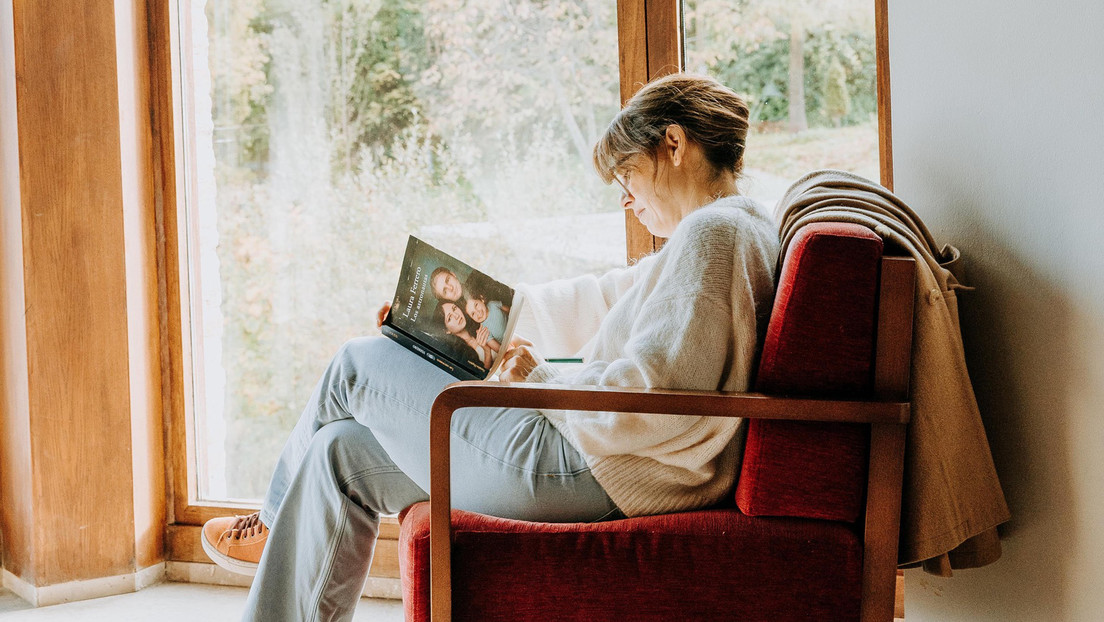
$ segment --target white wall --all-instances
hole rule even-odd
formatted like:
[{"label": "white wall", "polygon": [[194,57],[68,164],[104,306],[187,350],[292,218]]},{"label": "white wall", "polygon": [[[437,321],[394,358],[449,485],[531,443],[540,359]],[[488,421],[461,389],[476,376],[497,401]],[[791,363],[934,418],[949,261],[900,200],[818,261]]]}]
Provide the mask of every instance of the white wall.
[{"label": "white wall", "polygon": [[1004,557],[994,565],[941,579],[915,571],[906,572],[906,618],[909,622],[966,620],[1027,621],[1104,620],[1104,379],[1104,4],[1098,0],[914,0],[889,2],[895,189],[918,210],[940,240],[960,246],[968,262],[968,281],[979,290],[963,296],[962,311],[968,359],[999,473],[1014,516],[1004,531]]}]

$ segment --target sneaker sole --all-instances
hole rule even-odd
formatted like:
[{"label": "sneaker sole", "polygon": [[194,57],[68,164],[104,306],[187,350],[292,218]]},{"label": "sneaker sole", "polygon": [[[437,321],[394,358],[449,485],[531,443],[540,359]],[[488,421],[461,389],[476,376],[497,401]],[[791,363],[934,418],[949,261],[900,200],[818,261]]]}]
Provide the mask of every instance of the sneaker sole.
[{"label": "sneaker sole", "polygon": [[213,544],[208,541],[205,535],[201,531],[201,544],[204,551],[216,565],[234,573],[249,576],[255,576],[258,568],[258,563],[246,562],[232,558],[218,551]]}]

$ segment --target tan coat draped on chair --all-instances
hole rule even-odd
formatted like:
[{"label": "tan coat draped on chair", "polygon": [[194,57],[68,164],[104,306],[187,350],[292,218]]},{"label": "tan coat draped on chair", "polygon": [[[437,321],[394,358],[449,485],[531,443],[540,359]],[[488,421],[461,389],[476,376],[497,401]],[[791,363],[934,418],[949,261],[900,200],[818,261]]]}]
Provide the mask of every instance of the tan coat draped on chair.
[{"label": "tan coat draped on chair", "polygon": [[847,172],[829,170],[811,172],[791,186],[776,208],[775,216],[780,225],[783,257],[794,233],[805,224],[821,221],[851,222],[870,227],[888,243],[887,250],[896,247],[916,258],[918,268],[912,368],[912,419],[907,431],[899,556],[900,565],[922,565],[929,572],[948,576],[952,568],[980,567],[996,560],[1001,554],[995,526],[1011,518],[997,475],[965,363],[955,290],[967,288],[959,283],[959,250],[948,245],[939,250],[927,228],[908,206],[882,186]]}]

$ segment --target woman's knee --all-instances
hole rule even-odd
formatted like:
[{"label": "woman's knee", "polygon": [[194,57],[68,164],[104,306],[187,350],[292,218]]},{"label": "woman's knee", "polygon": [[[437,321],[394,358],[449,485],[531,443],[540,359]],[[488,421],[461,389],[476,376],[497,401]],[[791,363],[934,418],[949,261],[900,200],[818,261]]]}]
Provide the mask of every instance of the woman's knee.
[{"label": "woman's knee", "polygon": [[347,340],[338,350],[331,363],[331,385],[353,382],[361,378],[371,377],[375,369],[385,365],[386,357],[385,350],[389,345],[389,340],[383,337],[361,337]]},{"label": "woman's knee", "polygon": [[312,436],[308,450],[310,453],[331,455],[348,451],[353,446],[362,445],[371,442],[374,438],[369,429],[352,419],[344,419],[322,425]]},{"label": "woman's knee", "polygon": [[389,341],[384,337],[376,336],[363,336],[349,339],[341,345],[335,357],[338,360],[363,360],[370,357],[381,348],[383,342]]},{"label": "woman's knee", "polygon": [[352,419],[331,422],[320,427],[313,436],[307,451],[307,458],[333,471],[339,480],[361,470],[388,466],[392,464],[391,459],[379,444],[370,429]]}]

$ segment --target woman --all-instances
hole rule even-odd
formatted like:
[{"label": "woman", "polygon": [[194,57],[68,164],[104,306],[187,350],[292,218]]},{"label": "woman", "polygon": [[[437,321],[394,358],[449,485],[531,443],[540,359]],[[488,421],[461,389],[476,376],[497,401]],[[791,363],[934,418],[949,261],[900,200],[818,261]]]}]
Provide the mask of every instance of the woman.
[{"label": "woman", "polygon": [[[621,185],[621,201],[654,235],[670,238],[662,250],[625,269],[537,286],[520,286],[527,298],[521,327],[533,342],[515,340],[506,354],[500,379],[515,381],[714,390],[746,390],[772,298],[778,242],[774,226],[760,206],[737,194],[747,128],[747,107],[736,94],[709,78],[678,75],[648,83],[616,116],[594,149],[594,165],[603,180]],[[435,395],[454,379],[387,339],[356,339],[344,345],[328,368],[281,455],[261,514],[210,521],[203,529],[204,547],[218,563],[245,573],[257,569],[245,616],[248,620],[349,619],[370,565],[380,513],[395,513],[428,497],[428,414]],[[609,413],[547,412],[518,409],[461,409],[452,423],[453,506],[517,520],[593,521],[702,507],[716,503],[732,489],[738,469],[739,420]],[[544,362],[543,356],[581,355],[586,364],[567,374]]]}]

